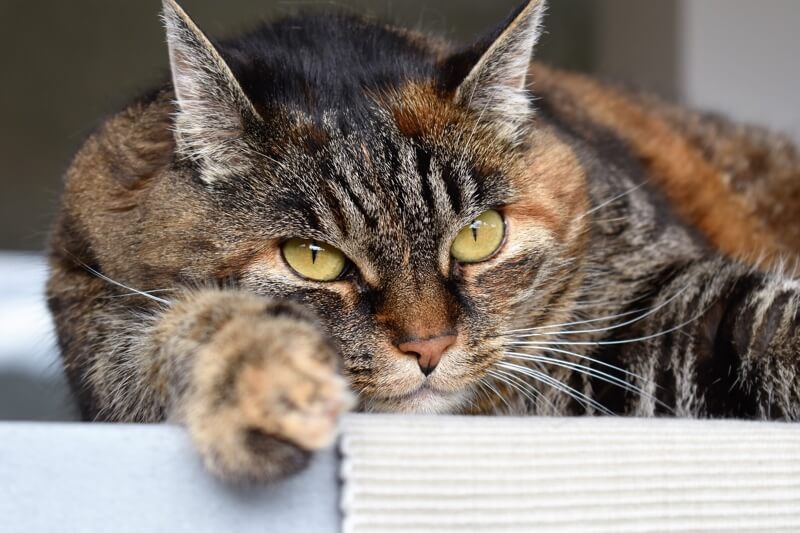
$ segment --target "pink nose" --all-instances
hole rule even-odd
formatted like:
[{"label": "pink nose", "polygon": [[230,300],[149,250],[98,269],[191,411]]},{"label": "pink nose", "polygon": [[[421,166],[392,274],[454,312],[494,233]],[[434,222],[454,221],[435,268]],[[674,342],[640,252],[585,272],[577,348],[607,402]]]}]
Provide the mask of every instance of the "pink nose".
[{"label": "pink nose", "polygon": [[415,340],[399,343],[397,346],[403,353],[417,357],[420,368],[425,376],[429,376],[439,364],[444,353],[447,349],[456,343],[457,337],[453,335],[444,335],[422,340]]}]

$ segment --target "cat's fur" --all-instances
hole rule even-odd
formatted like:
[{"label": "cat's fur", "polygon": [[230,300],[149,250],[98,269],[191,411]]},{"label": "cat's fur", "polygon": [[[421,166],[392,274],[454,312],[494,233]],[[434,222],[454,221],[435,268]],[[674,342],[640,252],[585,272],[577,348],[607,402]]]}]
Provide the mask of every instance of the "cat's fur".
[{"label": "cat's fur", "polygon": [[[83,146],[68,171],[62,211],[51,236],[49,296],[67,372],[86,419],[140,422],[171,420],[185,424],[211,469],[230,479],[270,479],[301,468],[311,451],[331,442],[337,416],[351,405],[351,388],[361,410],[386,412],[680,415],[697,417],[800,418],[800,286],[782,266],[800,251],[800,153],[783,138],[624,92],[581,76],[530,64],[545,4],[530,0],[490,37],[465,50],[407,31],[347,16],[313,16],[281,21],[240,38],[213,46],[172,0],[164,2],[174,81],[107,121]],[[280,243],[295,237],[316,239],[340,248],[354,264],[341,280],[323,285],[299,278],[281,259]],[[501,210],[507,222],[507,239],[498,255],[483,263],[460,265],[449,256],[456,233],[488,208]],[[404,339],[429,337],[454,332],[460,338],[429,377],[395,345]]]}]

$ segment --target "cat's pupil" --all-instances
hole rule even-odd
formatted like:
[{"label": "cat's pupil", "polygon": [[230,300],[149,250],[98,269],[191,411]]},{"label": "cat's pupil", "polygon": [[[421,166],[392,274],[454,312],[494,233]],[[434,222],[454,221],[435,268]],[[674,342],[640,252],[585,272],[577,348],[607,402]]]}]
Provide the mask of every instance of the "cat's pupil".
[{"label": "cat's pupil", "polygon": [[312,264],[316,264],[317,258],[319,254],[319,252],[323,250],[322,249],[316,242],[311,242],[309,248],[311,252],[312,258]]},{"label": "cat's pupil", "polygon": [[471,228],[472,232],[474,241],[477,243],[478,239],[478,232],[479,228],[482,224],[481,221],[475,220],[471,226]]}]

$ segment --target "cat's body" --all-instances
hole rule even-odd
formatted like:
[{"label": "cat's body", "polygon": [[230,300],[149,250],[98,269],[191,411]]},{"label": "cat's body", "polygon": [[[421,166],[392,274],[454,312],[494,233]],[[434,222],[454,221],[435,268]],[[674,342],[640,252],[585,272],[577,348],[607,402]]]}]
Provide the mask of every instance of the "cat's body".
[{"label": "cat's body", "polygon": [[[614,89],[589,79],[528,64],[543,7],[535,1],[523,6],[493,38],[460,53],[422,36],[347,17],[315,17],[285,21],[214,49],[174,3],[165,6],[175,82],[109,120],[82,148],[68,172],[63,209],[52,237],[49,298],[67,371],[86,418],[119,421],[175,420],[186,424],[211,468],[228,477],[262,479],[291,472],[331,437],[337,415],[351,404],[339,366],[364,410],[436,413],[628,414],[800,419],[800,284],[776,268],[800,254],[800,153],[782,138]],[[332,245],[343,252],[351,264],[332,282],[315,282],[293,273],[285,247],[298,238]],[[457,262],[449,253],[460,230],[489,210],[498,210],[506,223],[502,246],[479,262]]]}]

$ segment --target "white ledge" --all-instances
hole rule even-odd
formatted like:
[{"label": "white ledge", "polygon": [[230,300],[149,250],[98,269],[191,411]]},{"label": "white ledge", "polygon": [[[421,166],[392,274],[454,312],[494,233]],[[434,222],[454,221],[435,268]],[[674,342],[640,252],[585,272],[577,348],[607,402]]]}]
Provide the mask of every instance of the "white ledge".
[{"label": "white ledge", "polygon": [[653,531],[746,531],[753,532],[800,531],[800,425],[723,421],[611,418],[539,419],[535,418],[383,417],[349,417],[345,422],[342,451],[344,531],[348,533],[444,531],[448,532],[481,531],[614,533]]},{"label": "white ledge", "polygon": [[354,415],[344,419],[340,458],[333,450],[318,455],[308,470],[288,481],[263,487],[236,488],[217,481],[205,471],[181,428],[170,426],[0,423],[0,529],[3,533],[67,531],[98,532],[251,532],[280,531],[369,533],[373,532],[474,531],[630,532],[649,531],[800,531],[800,425],[760,423],[602,418],[549,419],[375,416]]}]

